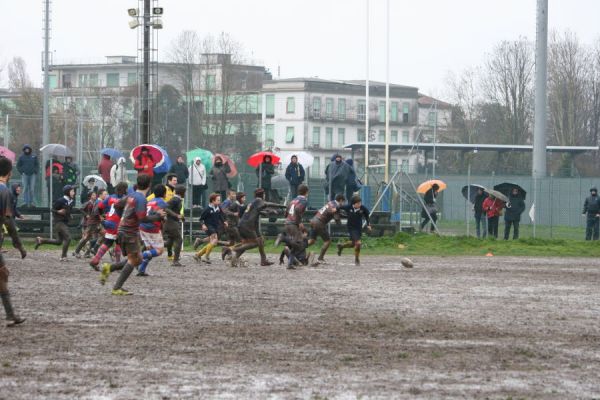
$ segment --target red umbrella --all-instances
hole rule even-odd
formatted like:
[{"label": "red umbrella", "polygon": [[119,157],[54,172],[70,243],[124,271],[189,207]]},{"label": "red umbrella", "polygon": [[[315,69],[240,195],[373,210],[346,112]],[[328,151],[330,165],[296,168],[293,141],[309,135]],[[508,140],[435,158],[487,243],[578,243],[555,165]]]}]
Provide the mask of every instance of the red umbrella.
[{"label": "red umbrella", "polygon": [[263,151],[256,153],[249,157],[247,161],[248,165],[252,167],[256,168],[264,161],[264,157],[266,156],[270,156],[271,158],[271,163],[274,165],[279,164],[280,160],[280,157],[275,154],[271,152],[266,151]]},{"label": "red umbrella", "polygon": [[146,148],[151,156],[154,162],[156,167],[160,166],[165,161],[162,150],[159,146],[155,145],[147,144],[143,144],[137,146],[131,151],[130,156],[131,161],[135,163],[136,158],[141,154],[142,148]]},{"label": "red umbrella", "polygon": [[16,159],[16,154],[7,148],[2,146],[0,146],[0,156],[6,157],[7,158],[13,163],[15,163]]},{"label": "red umbrella", "polygon": [[230,172],[226,174],[228,178],[232,178],[236,176],[238,172],[235,164],[232,159],[228,156],[223,154],[218,153],[214,155],[213,160],[213,166],[214,164],[214,159],[218,157],[220,157],[222,160],[224,164],[228,164],[230,168]]}]

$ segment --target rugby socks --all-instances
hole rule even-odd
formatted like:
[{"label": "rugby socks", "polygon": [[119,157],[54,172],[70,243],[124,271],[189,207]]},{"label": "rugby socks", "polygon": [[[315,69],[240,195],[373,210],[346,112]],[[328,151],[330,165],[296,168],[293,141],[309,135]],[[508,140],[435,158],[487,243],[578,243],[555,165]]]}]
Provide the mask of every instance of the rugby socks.
[{"label": "rugby socks", "polygon": [[329,247],[330,243],[331,242],[325,242],[320,251],[320,253],[318,259],[319,261],[323,261],[324,259],[324,257]]},{"label": "rugby socks", "polygon": [[127,264],[127,260],[125,258],[125,260],[111,264],[110,269],[111,272],[124,269],[125,265]]},{"label": "rugby socks", "polygon": [[119,263],[121,262],[121,258],[122,254],[121,248],[119,244],[117,244],[115,245],[114,254],[115,260],[118,264]]},{"label": "rugby socks", "polygon": [[10,298],[10,296],[9,292],[2,292],[4,293],[0,293],[0,295],[6,314],[6,319],[9,320],[14,320],[15,318],[14,310],[13,310]]},{"label": "rugby socks", "polygon": [[153,257],[157,257],[159,252],[155,249],[149,249],[151,250],[144,251],[142,254],[143,260],[139,267],[138,266],[138,271],[141,273],[145,273],[147,267],[150,261]]},{"label": "rugby socks", "polygon": [[203,247],[197,254],[197,257],[202,257],[200,256],[204,255],[208,256],[212,250],[215,246],[215,245],[209,243]]},{"label": "rugby socks", "polygon": [[97,251],[94,257],[91,262],[92,264],[97,265],[98,265],[103,256],[104,256],[109,249],[109,248],[106,244],[102,244],[98,250]]},{"label": "rugby socks", "polygon": [[[126,262],[112,290],[116,290],[121,289],[127,279],[128,279],[134,268],[131,264],[127,263]],[[111,269],[112,271],[112,267],[111,265]]]}]

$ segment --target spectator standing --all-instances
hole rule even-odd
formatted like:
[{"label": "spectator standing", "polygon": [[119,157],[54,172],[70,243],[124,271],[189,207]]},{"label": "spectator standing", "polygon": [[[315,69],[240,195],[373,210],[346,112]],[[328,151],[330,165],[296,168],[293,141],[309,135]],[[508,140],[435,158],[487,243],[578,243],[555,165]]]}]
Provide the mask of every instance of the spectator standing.
[{"label": "spectator standing", "polygon": [[62,163],[63,167],[63,183],[67,185],[76,186],[77,179],[80,173],[79,168],[73,161],[72,157],[67,156],[64,163]]},{"label": "spectator standing", "polygon": [[349,168],[349,172],[346,184],[346,198],[351,199],[354,195],[360,188],[361,184],[357,177],[355,168],[354,167],[352,159],[348,159],[344,161],[348,164]]},{"label": "spectator standing", "polygon": [[230,168],[228,164],[223,162],[222,157],[215,157],[213,166],[210,172],[210,176],[213,184],[213,192],[218,193],[222,198],[226,198],[226,192],[230,187],[230,183],[226,173],[230,173]]},{"label": "spectator standing", "polygon": [[258,178],[258,187],[263,189],[265,193],[265,197],[266,201],[270,201],[271,197],[271,179],[275,172],[274,167],[271,156],[267,155],[263,157],[263,161],[256,169],[256,174]]},{"label": "spectator standing", "polygon": [[585,203],[584,201],[583,215],[586,216],[586,235],[585,240],[598,240],[600,231],[600,199],[598,195],[598,191],[596,187],[592,187],[590,190],[590,196],[586,198]]},{"label": "spectator standing", "polygon": [[[57,198],[61,196],[62,192],[63,184],[63,168],[62,164],[58,160],[51,159],[46,162],[45,169],[45,178],[47,187],[48,197],[51,203]],[[52,174],[52,180],[50,178]],[[52,191],[51,188],[51,183],[52,185]]]},{"label": "spectator standing", "polygon": [[473,207],[476,226],[476,230],[477,238],[487,238],[487,217],[483,209],[483,203],[487,197],[487,195],[482,188],[477,188],[477,194],[475,195]]},{"label": "spectator standing", "polygon": [[99,174],[102,178],[107,184],[107,189],[110,194],[114,194],[114,188],[110,180],[111,175],[110,175],[113,164],[108,154],[103,154],[97,168]]},{"label": "spectator standing", "polygon": [[298,161],[297,155],[292,155],[290,164],[286,167],[285,178],[289,182],[290,188],[290,198],[293,199],[297,197],[298,186],[304,182],[305,178],[305,171],[302,165]]},{"label": "spectator standing", "polygon": [[350,173],[350,168],[348,164],[342,161],[342,158],[340,154],[334,154],[331,159],[332,162],[327,166],[325,170],[326,184],[325,191],[329,196],[329,201],[333,201],[338,194],[344,194],[347,180]]},{"label": "spectator standing", "polygon": [[192,207],[204,207],[206,203],[207,178],[206,169],[200,157],[196,157],[191,165],[188,170],[188,175],[190,179],[190,183],[192,187]]},{"label": "spectator standing", "polygon": [[180,156],[178,156],[175,164],[173,164],[169,170],[169,173],[173,173],[177,175],[177,181],[179,185],[184,185],[189,177],[189,171],[185,164],[184,158],[181,154]]},{"label": "spectator standing", "polygon": [[152,157],[147,147],[141,146],[141,151],[135,161],[134,168],[138,173],[138,175],[142,174],[146,174],[152,178],[154,177],[154,170],[155,162]]},{"label": "spectator standing", "polygon": [[510,235],[511,225],[513,228],[513,240],[517,240],[519,237],[519,231],[520,219],[521,215],[525,210],[525,203],[522,197],[518,188],[513,188],[509,197],[509,201],[506,205],[505,216],[505,224],[504,239],[508,240]]},{"label": "spectator standing", "polygon": [[128,183],[128,180],[126,164],[126,160],[124,157],[120,157],[117,161],[117,163],[112,166],[110,172],[110,184],[115,188],[119,183],[123,182]]},{"label": "spectator standing", "polygon": [[483,211],[487,214],[488,232],[489,236],[496,238],[498,237],[498,227],[499,217],[501,214],[504,207],[504,202],[496,198],[492,195],[491,195],[483,201]]},{"label": "spectator standing", "polygon": [[25,144],[22,149],[22,154],[19,158],[17,164],[17,169],[21,175],[22,179],[23,193],[23,199],[26,207],[33,207],[35,202],[34,200],[35,196],[35,185],[39,168],[39,158],[34,154],[31,145]]},{"label": "spectator standing", "polygon": [[425,193],[423,201],[426,207],[422,209],[421,216],[422,220],[420,227],[421,232],[429,222],[431,222],[430,231],[433,232],[436,230],[434,225],[437,221],[437,213],[436,200],[438,193],[439,189],[439,185],[433,184],[431,188]]}]

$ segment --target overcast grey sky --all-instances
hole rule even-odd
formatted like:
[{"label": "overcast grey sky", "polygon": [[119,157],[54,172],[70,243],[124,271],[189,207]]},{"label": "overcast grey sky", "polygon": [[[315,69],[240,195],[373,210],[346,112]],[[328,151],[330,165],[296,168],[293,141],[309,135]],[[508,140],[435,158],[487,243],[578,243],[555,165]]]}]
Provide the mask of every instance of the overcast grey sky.
[{"label": "overcast grey sky", "polygon": [[[199,34],[228,32],[243,44],[251,57],[262,62],[276,75],[280,65],[282,78],[309,76],[336,79],[365,79],[365,0],[212,0],[161,0],[160,5],[164,7],[163,28],[159,36],[159,60],[174,37],[184,29],[196,30]],[[536,0],[434,0],[426,1],[391,0],[390,78],[392,82],[419,87],[421,91],[443,96],[445,79],[448,72],[479,64],[496,43],[524,36],[534,40]],[[128,28],[127,8],[137,7],[137,0],[54,0],[52,6],[52,34],[51,49],[55,52],[54,61],[98,61],[107,55],[136,54],[136,32]],[[31,78],[38,86],[41,81],[42,22],[43,0],[4,1],[3,8],[4,23],[0,25],[0,63],[5,64],[16,55],[26,60]],[[600,0],[549,0],[549,29],[572,30],[585,43],[592,44],[599,36]],[[371,0],[371,79],[385,80],[385,0]],[[0,86],[6,86],[6,76],[3,76]]]}]

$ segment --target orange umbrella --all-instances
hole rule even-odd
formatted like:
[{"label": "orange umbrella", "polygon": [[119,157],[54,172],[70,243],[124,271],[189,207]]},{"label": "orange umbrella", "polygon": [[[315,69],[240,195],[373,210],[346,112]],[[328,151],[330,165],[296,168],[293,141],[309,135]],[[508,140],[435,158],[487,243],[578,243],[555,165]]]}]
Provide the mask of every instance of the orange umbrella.
[{"label": "orange umbrella", "polygon": [[447,188],[447,186],[443,181],[439,180],[429,180],[420,184],[417,189],[417,193],[424,194],[431,189],[434,184],[437,184],[439,188],[439,191],[442,191]]}]

